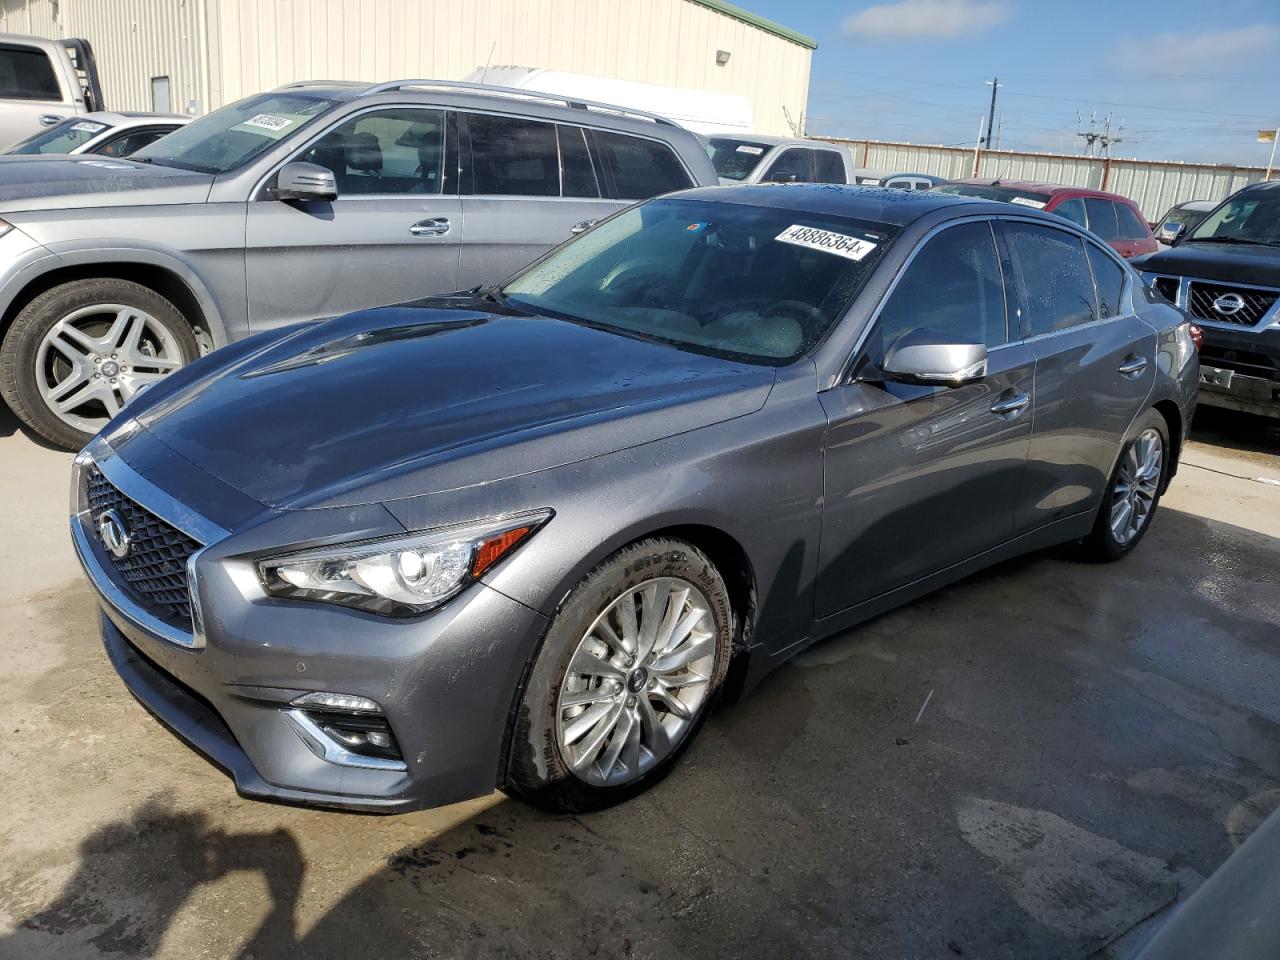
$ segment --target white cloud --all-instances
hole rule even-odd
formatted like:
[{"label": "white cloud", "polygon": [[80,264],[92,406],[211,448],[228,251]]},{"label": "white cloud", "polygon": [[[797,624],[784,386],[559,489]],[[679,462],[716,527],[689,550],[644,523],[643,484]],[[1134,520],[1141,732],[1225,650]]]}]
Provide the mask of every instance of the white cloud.
[{"label": "white cloud", "polygon": [[966,34],[982,32],[1007,21],[1013,15],[1013,4],[1007,0],[898,0],[898,2],[872,5],[851,15],[843,22],[842,30],[846,35],[870,38],[953,38]]},{"label": "white cloud", "polygon": [[[1251,26],[1211,32],[1202,31],[1164,32],[1143,43],[1142,63],[1156,72],[1169,69],[1187,69],[1191,79],[1196,71],[1210,74],[1228,72],[1241,61],[1247,61],[1264,54],[1273,54],[1280,42],[1280,27],[1265,22]],[[1127,47],[1127,60],[1132,66],[1132,47]]]}]

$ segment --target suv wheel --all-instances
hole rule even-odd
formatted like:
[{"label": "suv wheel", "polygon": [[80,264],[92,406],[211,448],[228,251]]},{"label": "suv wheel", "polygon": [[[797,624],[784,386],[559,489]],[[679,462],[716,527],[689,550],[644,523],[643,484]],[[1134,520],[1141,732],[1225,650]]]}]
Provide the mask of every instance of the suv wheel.
[{"label": "suv wheel", "polygon": [[179,310],[165,298],[149,288],[125,280],[104,278],[73,281],[54,287],[32,300],[16,317],[0,346],[0,395],[24,424],[45,439],[68,450],[81,448],[140,391],[200,355],[194,332]]},{"label": "suv wheel", "polygon": [[597,567],[572,591],[551,624],[523,694],[515,724],[507,788],[538,807],[562,811],[582,811],[610,806],[645,790],[669,771],[704,720],[726,674],[734,631],[734,617],[722,577],[705,555],[684,541],[652,538],[625,549]]},{"label": "suv wheel", "polygon": [[1139,422],[1135,434],[1123,450],[1100,508],[1093,532],[1086,542],[1086,549],[1091,558],[1102,561],[1118,560],[1128,554],[1142,538],[1149,527],[1159,502],[1168,465],[1169,438],[1166,421],[1158,412],[1152,410]]}]

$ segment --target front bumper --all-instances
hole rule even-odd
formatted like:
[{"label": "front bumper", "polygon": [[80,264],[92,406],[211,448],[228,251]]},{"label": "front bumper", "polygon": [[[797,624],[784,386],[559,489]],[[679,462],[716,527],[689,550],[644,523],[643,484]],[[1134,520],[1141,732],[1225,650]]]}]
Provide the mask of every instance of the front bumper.
[{"label": "front bumper", "polygon": [[[498,785],[509,716],[520,680],[545,626],[544,617],[483,584],[475,584],[441,608],[413,620],[394,620],[328,604],[267,598],[246,574],[245,546],[262,542],[270,526],[292,546],[303,523],[324,539],[337,536],[344,522],[365,530],[368,522],[350,512],[299,511],[306,516],[272,514],[251,533],[231,533],[205,545],[190,560],[194,627],[188,632],[148,615],[116,575],[105,549],[81,511],[73,511],[72,532],[78,555],[102,606],[102,637],[111,662],[133,695],[170,729],[230,775],[241,793],[249,797],[360,811],[399,812],[454,802],[489,793]],[[400,747],[402,762],[349,754],[310,725],[290,701],[311,691],[339,692],[370,698],[380,706]],[[114,450],[99,441],[86,452],[127,495],[136,493],[131,480],[141,480]],[[135,501],[167,521],[191,522],[149,502]]]},{"label": "front bumper", "polygon": [[1280,328],[1270,328],[1259,331],[1237,331],[1205,326],[1201,362],[1200,385],[1200,403],[1272,417],[1280,417]]}]

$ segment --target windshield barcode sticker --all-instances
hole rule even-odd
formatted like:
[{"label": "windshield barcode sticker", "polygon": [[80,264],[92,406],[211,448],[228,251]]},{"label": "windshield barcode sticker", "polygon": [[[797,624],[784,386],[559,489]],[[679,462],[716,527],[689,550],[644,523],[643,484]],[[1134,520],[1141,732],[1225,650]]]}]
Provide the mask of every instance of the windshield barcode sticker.
[{"label": "windshield barcode sticker", "polygon": [[761,147],[746,145],[740,145],[736,147],[736,152],[753,155],[761,155],[765,150]]},{"label": "windshield barcode sticker", "polygon": [[96,133],[102,130],[106,129],[106,125],[88,121],[82,121],[72,124],[70,129],[74,131]]},{"label": "windshield barcode sticker", "polygon": [[1013,197],[1010,202],[1013,204],[1021,205],[1038,209],[1045,209],[1046,202],[1034,200],[1034,199],[1022,197]]},{"label": "windshield barcode sticker", "polygon": [[830,253],[859,262],[876,248],[876,243],[855,237],[802,225],[790,225],[774,239],[778,241]]},{"label": "windshield barcode sticker", "polygon": [[277,115],[265,114],[259,114],[244,121],[241,125],[257,127],[276,132],[283,130],[294,122],[292,118]]}]

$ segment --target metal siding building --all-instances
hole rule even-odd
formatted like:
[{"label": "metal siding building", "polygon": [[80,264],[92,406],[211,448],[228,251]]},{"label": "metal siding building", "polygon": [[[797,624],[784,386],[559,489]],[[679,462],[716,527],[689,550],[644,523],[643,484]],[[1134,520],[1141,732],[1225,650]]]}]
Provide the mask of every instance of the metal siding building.
[{"label": "metal siding building", "polygon": [[[168,77],[173,109],[203,112],[289,81],[316,79],[375,81],[402,78],[459,79],[485,64],[515,64],[745,96],[753,103],[756,130],[787,135],[802,117],[807,99],[813,41],[721,0],[307,0],[0,0],[0,32],[86,38],[94,48],[109,109],[152,110],[152,78]],[[730,53],[727,64],[717,64],[717,51]]]}]

